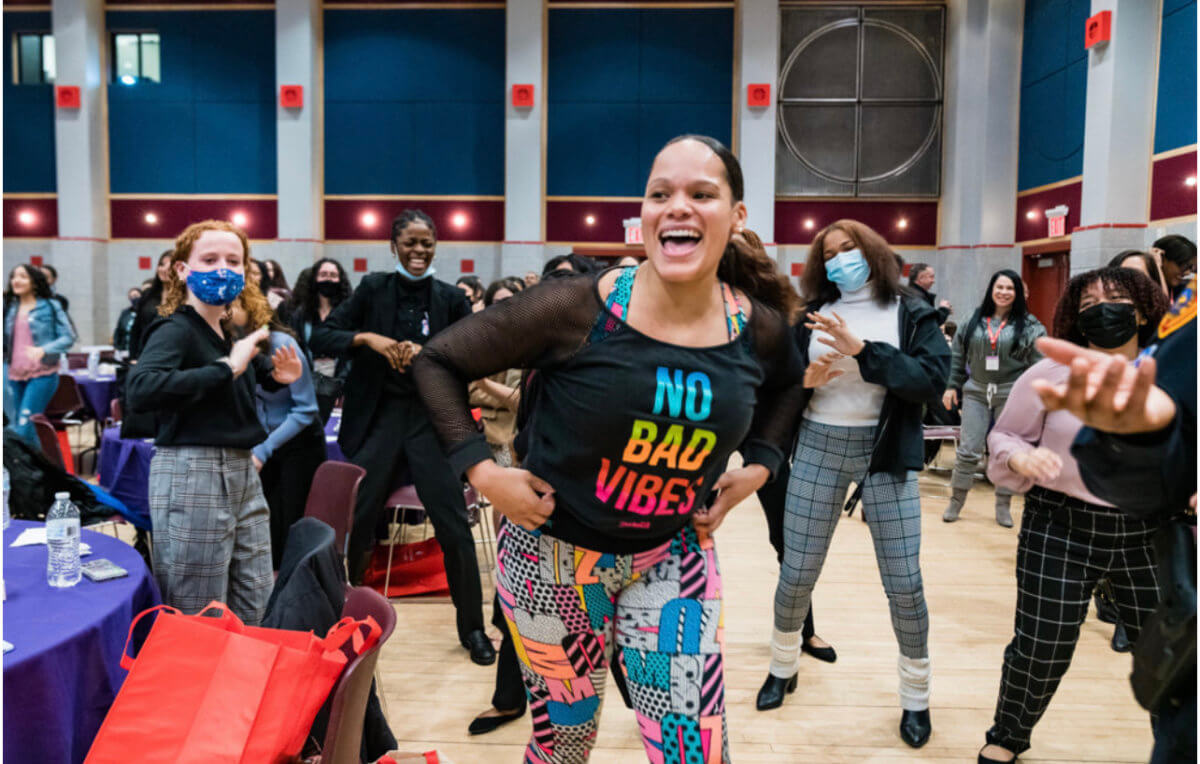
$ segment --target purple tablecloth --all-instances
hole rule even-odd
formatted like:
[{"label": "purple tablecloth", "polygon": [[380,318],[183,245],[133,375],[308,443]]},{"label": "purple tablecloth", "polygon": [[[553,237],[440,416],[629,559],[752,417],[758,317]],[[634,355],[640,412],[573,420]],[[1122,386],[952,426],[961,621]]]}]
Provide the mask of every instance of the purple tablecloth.
[{"label": "purple tablecloth", "polygon": [[151,530],[151,525],[148,500],[148,483],[150,464],[155,449],[151,441],[139,439],[121,439],[119,426],[104,429],[102,434],[98,466],[100,486],[122,502],[131,511],[122,514],[127,520],[143,530]]},{"label": "purple tablecloth", "polygon": [[86,560],[107,558],[128,571],[130,576],[96,584],[84,578],[73,589],[53,590],[46,582],[47,548],[43,545],[14,548],[9,546],[22,530],[42,524],[17,520],[4,533],[3,568],[7,599],[4,603],[4,639],[16,646],[3,657],[3,761],[8,762],[37,762],[41,764],[74,764],[82,762],[126,674],[119,662],[131,621],[138,612],[161,603],[157,587],[138,553],[122,540],[84,529],[83,540],[93,548]]},{"label": "purple tablecloth", "polygon": [[[153,443],[145,439],[121,439],[118,426],[104,429],[102,434],[98,469],[101,487],[125,504],[131,511],[122,515],[137,527],[147,530],[152,529],[148,498],[148,483],[151,460],[154,454]],[[337,436],[341,414],[340,410],[335,409],[325,427],[327,458],[333,461],[347,461],[337,442]]]},{"label": "purple tablecloth", "polygon": [[75,369],[70,372],[75,379],[84,401],[95,418],[102,422],[109,417],[111,401],[117,397],[117,381],[115,376],[98,376],[94,378],[89,376],[86,369]]}]

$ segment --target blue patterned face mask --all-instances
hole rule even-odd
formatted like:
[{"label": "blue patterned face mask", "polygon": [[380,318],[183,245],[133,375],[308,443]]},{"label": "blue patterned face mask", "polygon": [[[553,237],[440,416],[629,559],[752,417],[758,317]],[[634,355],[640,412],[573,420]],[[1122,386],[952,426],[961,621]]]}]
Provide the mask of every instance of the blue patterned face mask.
[{"label": "blue patterned face mask", "polygon": [[208,271],[189,270],[186,282],[189,290],[203,303],[214,306],[227,306],[233,302],[244,289],[245,282],[243,274],[223,267]]},{"label": "blue patterned face mask", "polygon": [[857,248],[842,252],[824,263],[827,277],[844,292],[855,292],[864,286],[870,277],[870,268],[863,256],[860,249]]}]

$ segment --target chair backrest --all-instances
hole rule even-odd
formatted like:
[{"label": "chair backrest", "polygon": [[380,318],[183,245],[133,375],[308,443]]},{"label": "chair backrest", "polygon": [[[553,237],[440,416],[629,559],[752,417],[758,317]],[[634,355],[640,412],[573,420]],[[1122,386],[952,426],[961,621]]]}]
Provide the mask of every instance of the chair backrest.
[{"label": "chair backrest", "polygon": [[120,400],[115,398],[110,401],[110,420],[114,423],[120,423],[122,420],[122,416],[123,412]]},{"label": "chair backrest", "polygon": [[47,418],[52,420],[73,413],[85,410],[85,404],[75,378],[69,374],[59,374],[58,386],[45,411]]},{"label": "chair backrest", "polygon": [[87,368],[89,353],[86,352],[76,351],[67,353],[68,361],[68,367],[71,369],[78,369]]},{"label": "chair backrest", "polygon": [[347,587],[346,599],[341,616],[361,619],[371,615],[383,630],[376,645],[356,657],[347,665],[333,690],[329,721],[321,755],[321,764],[360,764],[360,751],[365,714],[376,664],[382,647],[394,630],[397,616],[390,603],[381,594],[368,587]]},{"label": "chair backrest", "polygon": [[57,433],[49,420],[42,414],[32,415],[32,421],[44,454],[53,464],[65,469],[65,463],[61,451]]},{"label": "chair backrest", "polygon": [[352,530],[354,510],[360,484],[366,473],[364,469],[346,462],[326,461],[319,466],[314,475],[304,512],[305,517],[314,517],[328,524],[336,532],[335,547],[344,556],[347,551],[346,544]]}]

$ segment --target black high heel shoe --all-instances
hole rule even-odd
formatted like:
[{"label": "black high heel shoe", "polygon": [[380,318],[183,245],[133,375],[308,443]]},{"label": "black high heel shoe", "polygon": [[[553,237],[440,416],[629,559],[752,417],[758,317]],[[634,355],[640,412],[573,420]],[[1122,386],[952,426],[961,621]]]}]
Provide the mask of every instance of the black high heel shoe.
[{"label": "black high heel shoe", "polygon": [[808,640],[803,640],[801,646],[801,651],[823,662],[832,663],[836,662],[837,656],[835,649],[831,646],[819,647],[812,646]]},{"label": "black high heel shoe", "polygon": [[785,695],[795,691],[798,681],[798,673],[787,679],[780,678],[773,675],[769,675],[757,695],[756,708],[760,711],[770,710],[781,706]]},{"label": "black high heel shoe", "polygon": [[931,723],[929,709],[918,711],[903,710],[899,727],[900,735],[903,741],[912,748],[920,748],[928,742],[931,734]]}]

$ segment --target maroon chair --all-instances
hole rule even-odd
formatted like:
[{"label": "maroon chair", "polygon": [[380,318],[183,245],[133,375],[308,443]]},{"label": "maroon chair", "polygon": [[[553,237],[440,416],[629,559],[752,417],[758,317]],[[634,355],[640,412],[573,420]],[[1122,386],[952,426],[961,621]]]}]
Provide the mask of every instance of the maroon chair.
[{"label": "maroon chair", "polygon": [[[413,484],[402,484],[394,487],[384,505],[392,510],[392,518],[389,527],[393,529],[388,544],[388,554],[383,592],[389,592],[394,552],[398,543],[402,546],[405,542],[407,525],[410,512],[427,526],[430,522],[426,511]],[[488,502],[469,484],[464,484],[463,489],[469,527],[479,525],[481,538],[474,543],[483,545],[488,574],[495,586],[496,550],[496,538],[484,516]]]},{"label": "maroon chair", "polygon": [[123,412],[121,403],[119,399],[114,398],[110,403],[109,422],[112,424],[120,424],[123,419]]},{"label": "maroon chair", "polygon": [[31,418],[44,454],[52,463],[61,468],[65,469],[65,464],[56,430],[47,417],[41,414],[35,414]]},{"label": "maroon chair", "polygon": [[396,624],[396,613],[386,598],[369,587],[347,587],[346,598],[341,616],[361,619],[372,616],[382,629],[377,644],[356,657],[348,664],[331,693],[330,718],[322,748],[320,764],[360,764],[360,749],[366,708],[380,650],[393,632]]},{"label": "maroon chair", "polygon": [[347,553],[347,546],[353,525],[354,512],[359,486],[366,473],[363,468],[344,462],[326,461],[319,466],[314,475],[309,495],[305,507],[304,516],[317,518],[335,530],[335,546],[344,557]]}]

